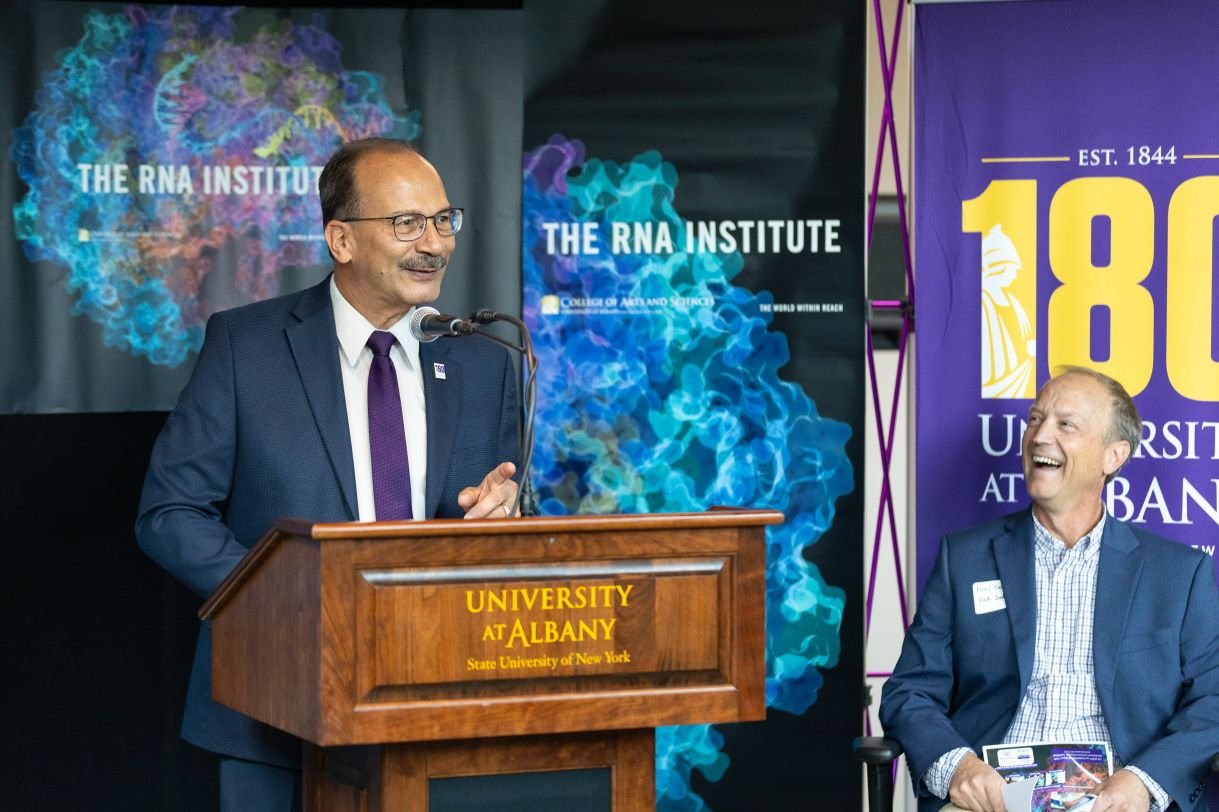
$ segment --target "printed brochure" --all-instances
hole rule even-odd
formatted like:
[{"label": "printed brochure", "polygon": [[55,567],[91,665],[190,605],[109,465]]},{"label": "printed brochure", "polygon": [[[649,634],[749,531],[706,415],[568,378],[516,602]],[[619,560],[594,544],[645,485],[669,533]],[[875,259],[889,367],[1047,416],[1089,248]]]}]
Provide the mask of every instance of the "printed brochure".
[{"label": "printed brochure", "polygon": [[[1056,812],[1060,810],[1081,809],[1085,804],[1090,805],[1090,794],[1113,772],[1112,761],[1108,746],[1102,742],[1074,743],[1058,743],[1041,742],[992,745],[983,748],[983,760],[998,771],[1010,785],[1035,779],[1028,808],[1029,812]],[[1008,808],[1008,812],[1025,812]]]}]

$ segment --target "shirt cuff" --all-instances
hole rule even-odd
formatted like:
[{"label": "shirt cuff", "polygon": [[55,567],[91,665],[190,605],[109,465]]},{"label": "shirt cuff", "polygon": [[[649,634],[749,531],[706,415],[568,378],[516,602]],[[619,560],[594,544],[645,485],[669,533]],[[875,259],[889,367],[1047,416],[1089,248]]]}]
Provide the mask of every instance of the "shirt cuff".
[{"label": "shirt cuff", "polygon": [[1149,776],[1146,772],[1134,765],[1125,765],[1124,769],[1137,776],[1147,789],[1152,799],[1152,803],[1149,812],[1165,812],[1172,800],[1162,786]]},{"label": "shirt cuff", "polygon": [[972,752],[969,747],[960,747],[949,751],[934,761],[924,774],[922,778],[923,783],[931,793],[940,798],[947,799],[952,778],[962,759],[968,754]]}]

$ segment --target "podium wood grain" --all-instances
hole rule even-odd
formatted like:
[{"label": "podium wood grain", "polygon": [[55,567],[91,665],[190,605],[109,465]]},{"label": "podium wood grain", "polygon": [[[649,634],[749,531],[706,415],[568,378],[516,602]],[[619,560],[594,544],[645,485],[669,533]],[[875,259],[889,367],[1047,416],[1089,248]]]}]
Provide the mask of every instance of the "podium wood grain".
[{"label": "podium wood grain", "polygon": [[289,520],[278,522],[199,611],[213,626],[213,694],[218,701],[317,745],[306,749],[306,800],[324,809],[382,809],[385,799],[426,796],[426,779],[465,764],[486,772],[513,772],[528,764],[575,769],[589,760],[612,767],[615,809],[636,808],[624,799],[635,792],[652,807],[652,728],[659,725],[738,722],[764,718],[764,526],[783,521],[774,511],[713,510],[708,513],[431,522],[315,524]]}]

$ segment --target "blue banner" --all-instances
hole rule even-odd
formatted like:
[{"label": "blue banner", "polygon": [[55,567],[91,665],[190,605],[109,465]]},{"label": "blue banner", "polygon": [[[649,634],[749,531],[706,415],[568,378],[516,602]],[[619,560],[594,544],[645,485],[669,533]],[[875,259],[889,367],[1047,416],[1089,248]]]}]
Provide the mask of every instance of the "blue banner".
[{"label": "blue banner", "polygon": [[768,532],[767,607],[767,721],[761,725],[664,727],[657,734],[657,809],[805,809],[812,792],[820,809],[859,808],[859,788],[847,742],[859,733],[862,717],[862,571],[859,493],[864,382],[862,45],[863,8],[853,3],[819,4],[816,10],[766,4],[744,17],[733,3],[701,4],[695,16],[685,4],[611,4],[593,25],[565,17],[566,6],[530,3],[526,11],[535,76],[526,91],[523,220],[524,311],[539,360],[535,481],[544,514],[693,511],[719,504],[779,509],[788,521]]}]

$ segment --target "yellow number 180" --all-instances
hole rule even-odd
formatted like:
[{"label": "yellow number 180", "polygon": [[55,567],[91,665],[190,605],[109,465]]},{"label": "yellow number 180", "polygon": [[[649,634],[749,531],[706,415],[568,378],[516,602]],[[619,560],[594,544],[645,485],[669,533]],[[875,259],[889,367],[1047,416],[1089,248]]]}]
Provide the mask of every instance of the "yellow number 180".
[{"label": "yellow number 180", "polygon": [[[1051,294],[1048,305],[1047,356],[1050,370],[1061,364],[1087,364],[1121,381],[1132,395],[1142,391],[1150,380],[1154,362],[1154,304],[1150,293],[1142,284],[1151,271],[1155,252],[1155,209],[1146,187],[1130,178],[1094,177],[1070,180],[1056,191],[1049,208],[1048,254],[1052,273],[1062,284]],[[1219,212],[1219,176],[1203,176],[1184,181],[1173,194],[1168,207],[1165,349],[1166,375],[1179,395],[1196,401],[1219,401],[1219,363],[1211,357],[1214,334],[1214,221]],[[1023,208],[1021,220],[1035,222],[1035,180],[994,180],[981,195],[962,204],[964,233],[983,233]],[[1106,361],[1092,359],[1092,311],[1097,307],[1108,309],[1110,345]],[[1109,219],[1110,242],[1107,265],[1094,265],[1093,221],[1101,216]],[[1035,224],[1024,237],[1030,259],[1035,256]],[[1026,270],[1035,274],[1035,260],[1026,262]]]}]

